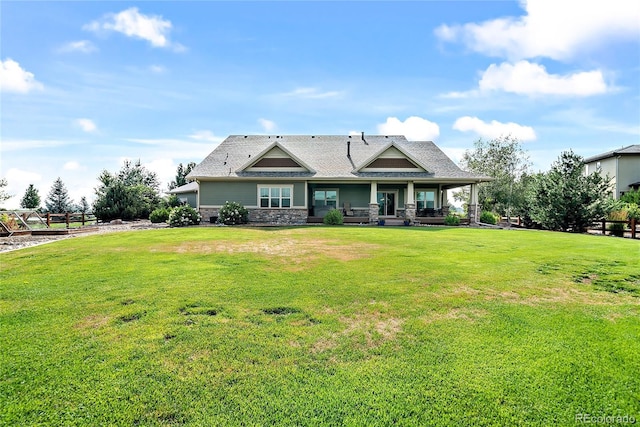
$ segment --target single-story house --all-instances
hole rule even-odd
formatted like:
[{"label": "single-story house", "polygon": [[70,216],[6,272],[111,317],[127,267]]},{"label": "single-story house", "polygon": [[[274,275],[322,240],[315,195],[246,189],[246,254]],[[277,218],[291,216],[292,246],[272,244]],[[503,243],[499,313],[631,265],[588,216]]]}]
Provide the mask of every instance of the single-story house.
[{"label": "single-story house", "polygon": [[640,144],[635,144],[584,159],[585,175],[599,171],[603,177],[607,175],[611,178],[612,189],[614,198],[617,199],[626,192],[640,187]]},{"label": "single-story house", "polygon": [[182,204],[187,204],[192,207],[197,209],[198,205],[197,196],[199,187],[197,181],[193,181],[183,185],[175,188],[166,192],[169,194],[175,194]]},{"label": "single-story house", "polygon": [[448,209],[446,190],[471,185],[470,221],[477,221],[477,184],[492,179],[462,170],[431,141],[409,141],[403,136],[377,135],[362,135],[232,135],[227,138],[190,172],[187,179],[198,183],[197,208],[205,221],[217,217],[219,208],[227,201],[239,202],[249,210],[249,221],[254,223],[299,224],[319,222],[330,209],[342,209],[346,222],[376,223],[381,219],[394,218],[425,223],[441,221]]}]

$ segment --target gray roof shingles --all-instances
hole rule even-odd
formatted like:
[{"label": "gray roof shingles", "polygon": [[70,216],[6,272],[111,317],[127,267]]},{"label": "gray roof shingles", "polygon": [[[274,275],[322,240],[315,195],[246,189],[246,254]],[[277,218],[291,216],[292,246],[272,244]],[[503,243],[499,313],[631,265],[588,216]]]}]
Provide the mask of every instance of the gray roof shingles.
[{"label": "gray roof shingles", "polygon": [[595,161],[620,155],[636,155],[640,154],[640,143],[635,145],[630,145],[617,150],[614,150],[587,158],[583,159],[583,163],[590,163]]},{"label": "gray roof shingles", "polygon": [[[218,146],[199,164],[189,174],[189,179],[203,179],[253,177],[296,177],[318,179],[353,179],[371,177],[418,177],[434,179],[467,179],[473,181],[486,180],[487,177],[464,171],[456,165],[431,141],[409,141],[403,136],[365,135],[363,141],[360,135],[323,135],[319,136],[303,135],[286,135],[282,136],[270,135],[231,135]],[[426,169],[427,173],[407,172],[374,173],[357,172],[358,168],[364,166],[363,162],[368,161],[391,143],[408,154]],[[241,169],[275,143],[299,159],[310,168],[312,172],[249,172]],[[350,159],[347,155],[347,144],[350,140]]]}]

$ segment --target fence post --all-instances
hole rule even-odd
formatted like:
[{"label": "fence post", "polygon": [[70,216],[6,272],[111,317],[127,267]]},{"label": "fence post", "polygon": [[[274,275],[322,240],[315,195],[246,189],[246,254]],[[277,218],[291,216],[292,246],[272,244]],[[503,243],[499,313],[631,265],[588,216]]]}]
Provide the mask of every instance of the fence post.
[{"label": "fence post", "polygon": [[630,222],[631,234],[631,238],[634,239],[636,238],[636,220],[635,218],[631,218]]},{"label": "fence post", "polygon": [[82,212],[82,226],[86,225],[85,224],[85,214],[86,213]]},{"label": "fence post", "polygon": [[602,234],[603,236],[606,235],[606,219],[603,219],[602,222]]},{"label": "fence post", "polygon": [[66,228],[68,229],[70,225],[70,216],[69,212],[66,212],[65,219],[66,224]]},{"label": "fence post", "polygon": [[46,219],[47,227],[50,227],[50,219],[51,221],[50,213],[47,213],[46,215]]}]

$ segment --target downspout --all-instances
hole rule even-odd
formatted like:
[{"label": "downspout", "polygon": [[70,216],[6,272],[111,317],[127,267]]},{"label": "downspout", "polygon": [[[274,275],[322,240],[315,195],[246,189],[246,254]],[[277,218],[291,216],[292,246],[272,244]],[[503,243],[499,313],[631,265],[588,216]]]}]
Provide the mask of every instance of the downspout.
[{"label": "downspout", "polygon": [[619,160],[621,156],[618,155],[616,158],[616,177],[615,192],[614,199],[617,200],[619,199],[619,193],[620,195],[619,186]]},{"label": "downspout", "polygon": [[198,185],[197,198],[196,196],[197,204],[197,208],[196,208],[199,213],[200,209],[200,193],[201,195],[200,186],[200,182],[197,178],[195,181]]}]

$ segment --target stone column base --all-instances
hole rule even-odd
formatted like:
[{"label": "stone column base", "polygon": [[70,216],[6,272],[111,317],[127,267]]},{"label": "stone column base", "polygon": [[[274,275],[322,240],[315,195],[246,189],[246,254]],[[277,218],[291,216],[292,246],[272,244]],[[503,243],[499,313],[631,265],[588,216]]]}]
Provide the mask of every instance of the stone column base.
[{"label": "stone column base", "polygon": [[377,224],[379,219],[379,205],[376,203],[370,203],[369,206],[369,220],[370,224]]},{"label": "stone column base", "polygon": [[416,216],[416,208],[415,204],[411,203],[407,203],[406,205],[405,203],[405,220],[407,220],[412,224],[414,223]]},{"label": "stone column base", "polygon": [[468,207],[468,212],[470,224],[477,224],[478,222],[478,218],[477,214],[478,206],[477,204],[469,204]]}]

